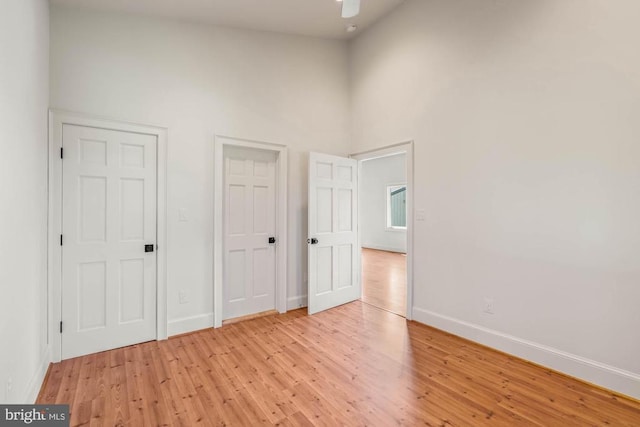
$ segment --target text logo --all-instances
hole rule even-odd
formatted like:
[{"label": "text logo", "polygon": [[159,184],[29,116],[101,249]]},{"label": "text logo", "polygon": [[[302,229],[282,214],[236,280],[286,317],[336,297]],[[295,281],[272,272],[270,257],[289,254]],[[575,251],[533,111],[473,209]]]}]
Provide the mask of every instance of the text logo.
[{"label": "text logo", "polygon": [[0,427],[19,426],[56,427],[69,427],[69,405],[0,405]]}]

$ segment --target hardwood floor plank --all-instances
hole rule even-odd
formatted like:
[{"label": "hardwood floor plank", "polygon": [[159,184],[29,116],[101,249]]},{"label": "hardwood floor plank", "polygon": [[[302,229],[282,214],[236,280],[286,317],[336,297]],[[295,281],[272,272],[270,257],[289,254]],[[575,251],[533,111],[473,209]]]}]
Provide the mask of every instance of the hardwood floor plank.
[{"label": "hardwood floor plank", "polygon": [[50,364],[48,370],[48,374],[42,384],[52,384],[49,388],[42,387],[36,401],[55,401],[58,395],[62,393],[65,366],[60,363]]},{"label": "hardwood floor plank", "polygon": [[402,316],[406,315],[406,254],[378,250],[366,248],[362,248],[362,301],[366,303]]},{"label": "hardwood floor plank", "polygon": [[124,349],[116,349],[105,353],[108,357],[109,365],[109,387],[111,396],[112,408],[112,417],[114,426],[124,426],[126,422],[130,417],[129,412],[128,400],[126,390],[126,375],[125,366]]},{"label": "hardwood floor plank", "polygon": [[640,403],[508,355],[359,302],[355,302],[309,317],[303,309],[280,315],[270,315],[157,342],[151,342],[68,360],[52,365],[38,403],[67,403],[71,405],[71,425],[120,426],[226,426],[271,425],[294,426],[325,425],[538,426],[640,426]]},{"label": "hardwood floor plank", "polygon": [[300,412],[296,412],[280,422],[275,425],[278,426],[297,426],[304,427],[313,426],[313,423]]},{"label": "hardwood floor plank", "polygon": [[[199,374],[204,376],[204,372],[199,370],[192,359],[192,357],[200,357],[199,353],[193,351],[193,338],[190,334],[189,336],[182,336],[178,339],[174,340],[170,348],[171,352],[168,356],[170,361],[170,369],[169,373],[178,391],[178,396],[181,402],[179,405],[184,412],[185,417],[188,421],[188,425],[215,425],[221,420],[215,416],[212,420],[208,415],[207,406],[212,403],[207,401],[203,396],[211,396],[206,391]],[[175,400],[176,394],[170,394],[170,399]],[[202,397],[199,393],[203,393]]]}]

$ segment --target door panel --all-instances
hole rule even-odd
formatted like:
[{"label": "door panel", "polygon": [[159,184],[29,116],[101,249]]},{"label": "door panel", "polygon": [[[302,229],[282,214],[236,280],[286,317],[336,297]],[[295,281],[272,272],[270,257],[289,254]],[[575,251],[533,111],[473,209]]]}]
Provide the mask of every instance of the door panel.
[{"label": "door panel", "polygon": [[144,196],[145,184],[144,179],[134,178],[120,178],[120,195],[121,197],[120,204],[121,232],[120,237],[121,241],[140,241],[144,240],[144,203],[145,201]]},{"label": "door panel", "polygon": [[342,304],[359,299],[361,291],[357,260],[357,161],[351,159],[310,152],[309,181],[309,266],[308,313],[312,314]]},{"label": "door panel", "polygon": [[275,237],[276,227],[276,185],[275,176],[276,154],[272,152],[238,147],[224,147],[225,186],[224,202],[225,210],[224,228],[223,319],[229,319],[275,309],[275,246],[269,243],[269,237]]},{"label": "door panel", "polygon": [[353,245],[349,244],[338,245],[338,257],[337,255],[338,263],[338,281],[337,285],[338,289],[343,289],[354,285],[354,281],[352,280],[353,274]]},{"label": "door panel", "polygon": [[102,328],[106,327],[106,293],[107,289],[106,276],[106,262],[99,262],[84,262],[78,263],[78,311],[79,317],[78,331],[85,331],[97,328]]},{"label": "door panel", "polygon": [[79,220],[78,225],[79,229],[78,238],[78,243],[102,242],[106,242],[106,235],[107,225],[106,221],[107,211],[107,181],[106,177],[79,176],[79,193],[78,197],[79,215]]},{"label": "door panel", "polygon": [[129,259],[120,261],[120,309],[121,307],[119,321],[122,323],[144,320],[144,296],[145,292],[144,285],[144,258],[138,259]]},{"label": "door panel", "polygon": [[156,252],[145,253],[145,244],[156,244],[156,156],[157,142],[155,136],[70,125],[63,125],[64,160],[62,164],[63,174],[62,319],[63,323],[62,352],[63,359],[151,340],[156,337]]}]

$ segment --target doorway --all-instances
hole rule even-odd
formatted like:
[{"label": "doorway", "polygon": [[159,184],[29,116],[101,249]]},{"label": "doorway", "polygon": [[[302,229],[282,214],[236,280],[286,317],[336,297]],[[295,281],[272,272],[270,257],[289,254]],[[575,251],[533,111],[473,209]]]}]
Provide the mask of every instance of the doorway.
[{"label": "doorway", "polygon": [[215,139],[214,182],[214,327],[222,327],[222,321],[274,310],[282,313],[286,312],[287,227],[287,148],[281,145],[220,136]]},{"label": "doorway", "polygon": [[360,196],[361,208],[368,214],[361,217],[360,230],[361,234],[360,243],[362,254],[362,301],[402,316],[406,315],[406,197],[407,193],[406,170],[406,154],[400,153],[360,161]]},{"label": "doorway", "polygon": [[276,240],[276,181],[275,173],[277,156],[274,152],[243,147],[227,146],[224,150],[224,254],[223,275],[224,279],[223,294],[223,320],[231,319],[268,311],[275,310]]},{"label": "doorway", "polygon": [[359,243],[361,254],[361,271],[362,291],[361,300],[366,303],[410,319],[412,318],[412,273],[412,218],[411,207],[413,183],[412,178],[413,143],[409,142],[350,156],[359,161],[359,197],[360,211],[364,213],[359,216]]},{"label": "doorway", "polygon": [[165,268],[166,217],[165,213],[166,129],[89,117],[78,114],[51,112],[49,172],[49,236],[50,330],[53,362],[64,359],[166,337],[166,281]]},{"label": "doorway", "polygon": [[[361,254],[363,224],[372,214],[370,207],[363,206],[360,191],[362,187],[362,168],[365,161],[402,155],[400,163],[405,165],[404,176],[386,181],[381,194],[391,200],[381,211],[384,216],[385,228],[405,230],[401,240],[405,246],[396,250],[401,258],[396,269],[388,269],[389,262],[382,261],[379,266],[388,270],[386,274],[375,270],[368,276],[380,278],[384,274],[395,280],[379,280],[385,286],[395,285],[394,292],[396,305],[386,309],[397,312],[408,320],[412,320],[413,282],[413,224],[412,204],[413,184],[413,141],[351,155],[347,158],[319,153],[310,153],[309,161],[308,228],[308,256],[309,270],[308,293],[308,310],[310,314],[363,298],[363,275],[362,258],[369,254]],[[378,300],[389,302],[383,289],[372,289],[372,294],[378,294]],[[390,247],[383,245],[370,249],[390,253]],[[390,294],[391,290],[387,289],[386,294]]]}]

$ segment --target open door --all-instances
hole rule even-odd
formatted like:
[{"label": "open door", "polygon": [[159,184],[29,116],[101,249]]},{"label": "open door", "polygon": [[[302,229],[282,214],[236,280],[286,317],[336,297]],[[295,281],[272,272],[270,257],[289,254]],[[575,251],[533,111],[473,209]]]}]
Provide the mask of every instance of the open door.
[{"label": "open door", "polygon": [[308,313],[313,314],[360,298],[361,294],[360,276],[358,266],[359,254],[357,228],[358,215],[357,210],[357,189],[358,169],[356,160],[318,153],[310,153],[309,174],[308,227],[309,234],[308,245],[309,284],[308,293]]}]

